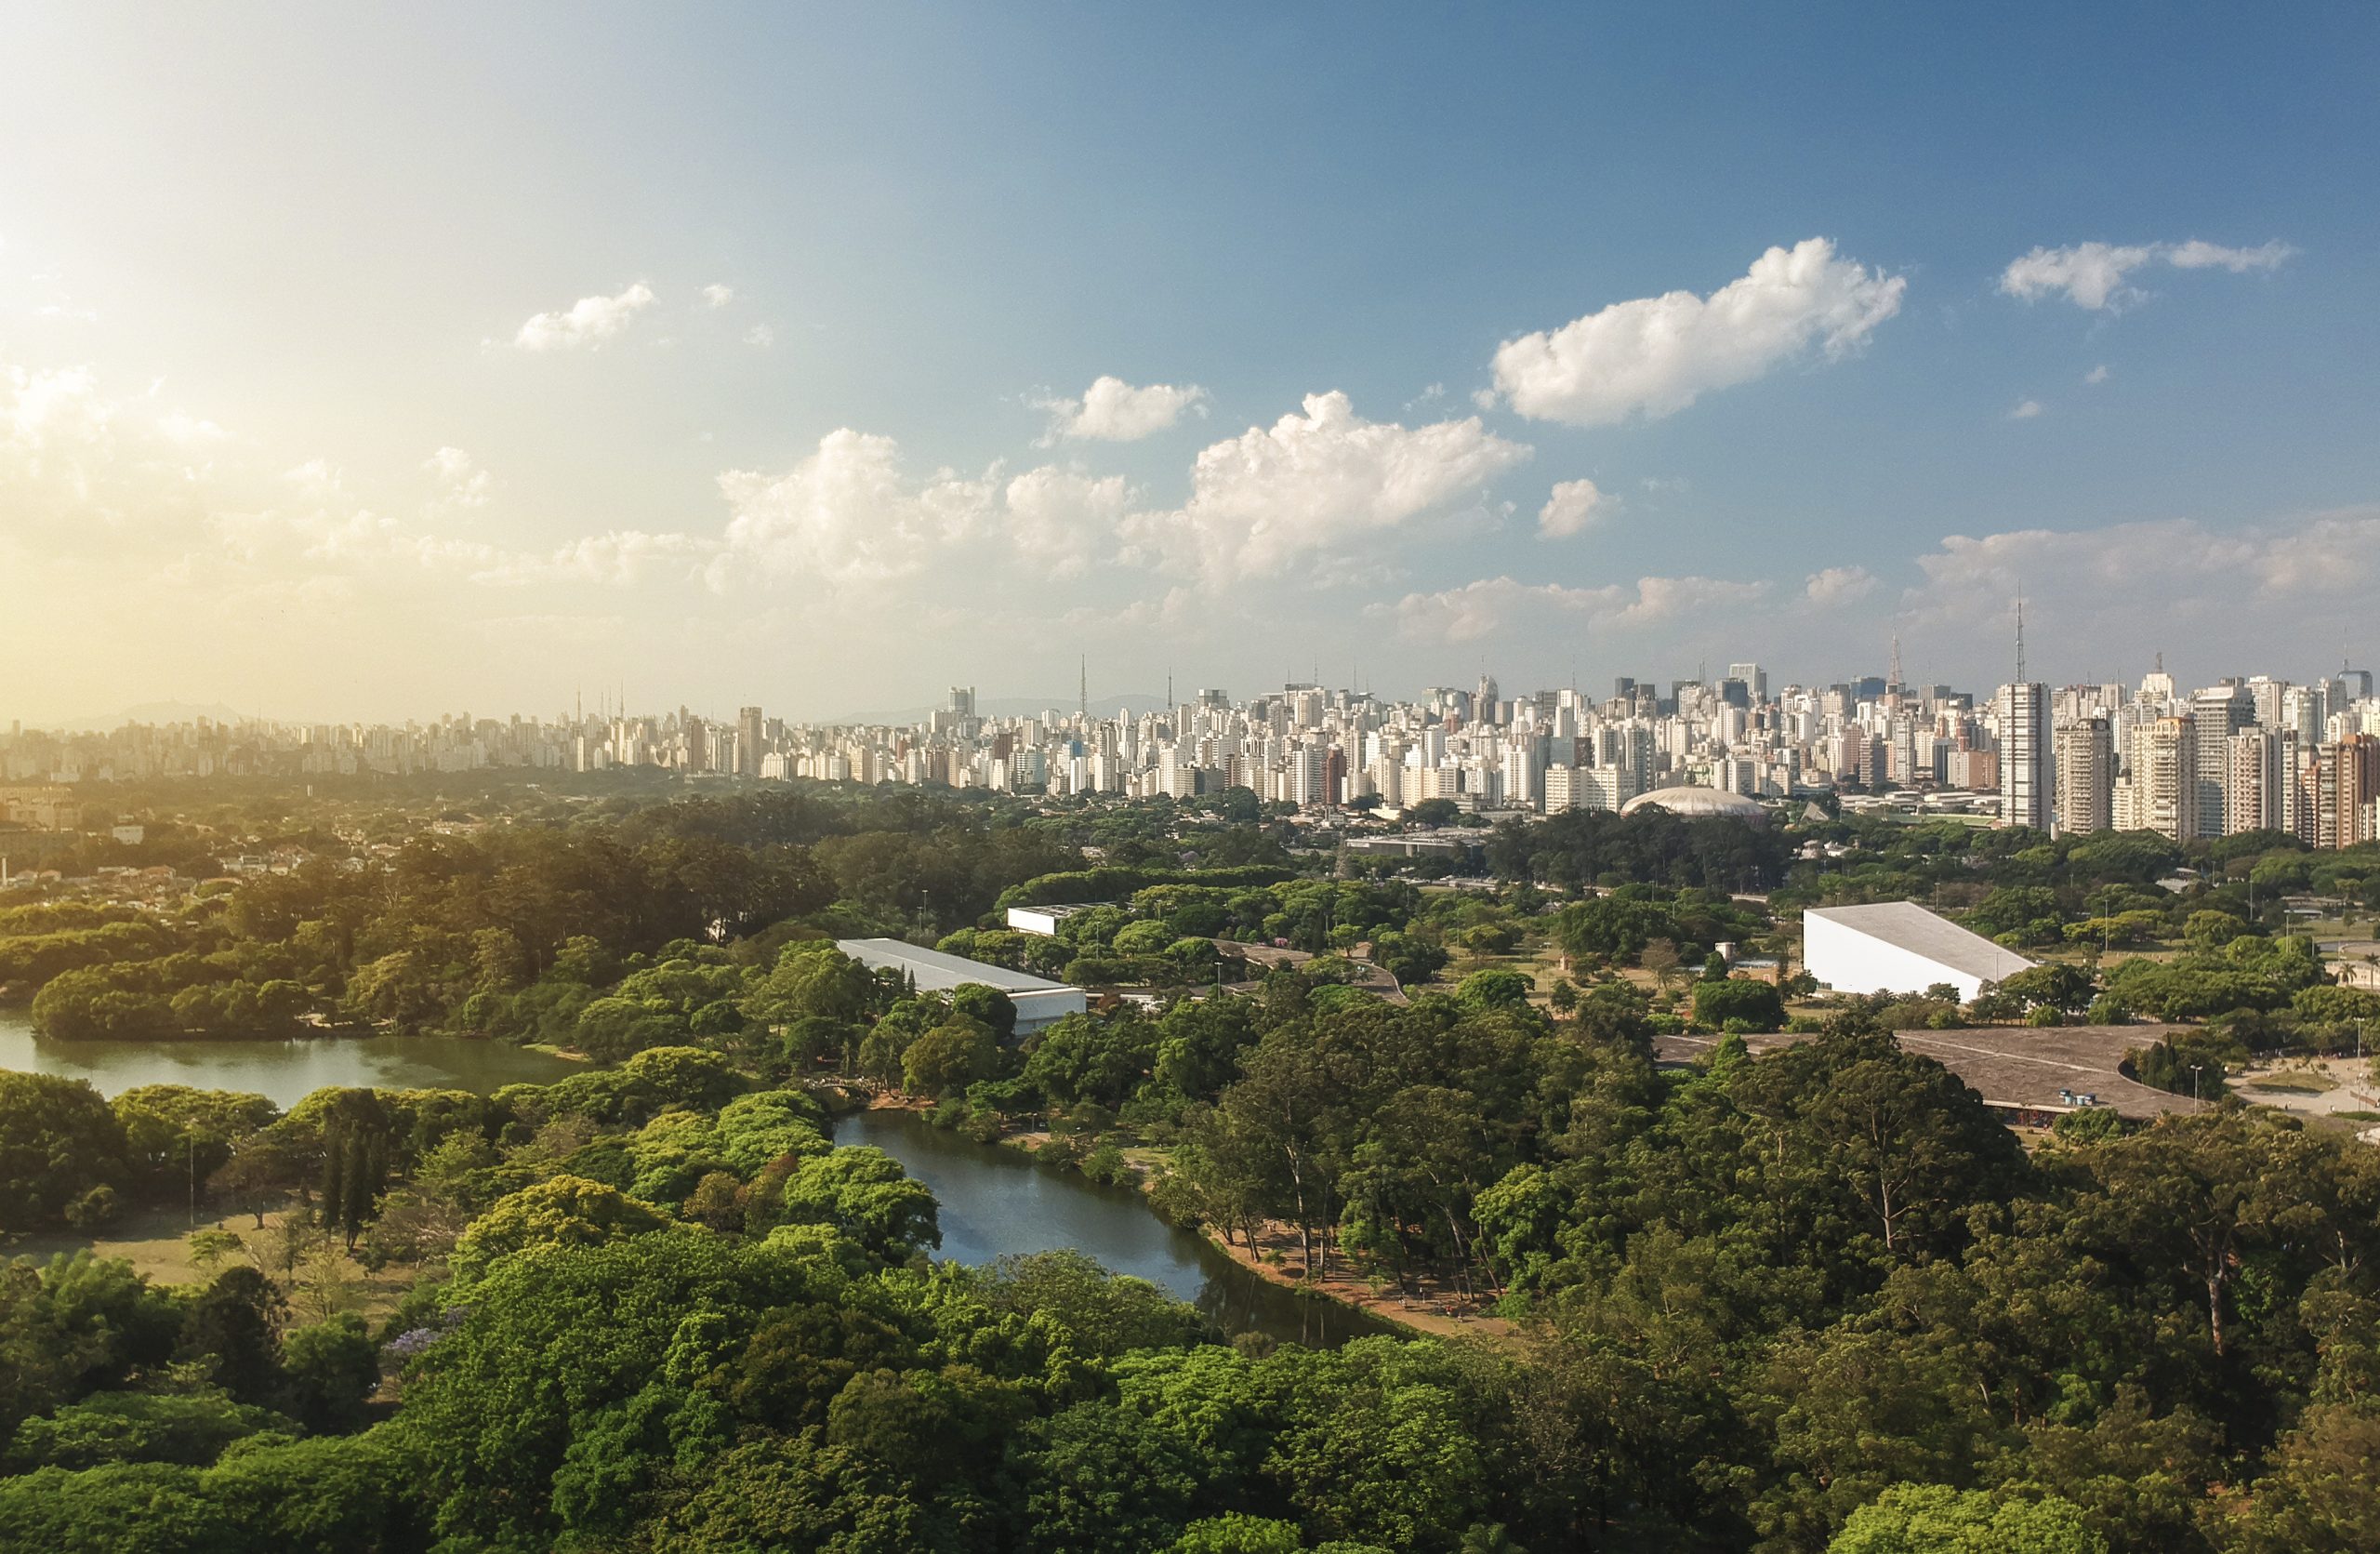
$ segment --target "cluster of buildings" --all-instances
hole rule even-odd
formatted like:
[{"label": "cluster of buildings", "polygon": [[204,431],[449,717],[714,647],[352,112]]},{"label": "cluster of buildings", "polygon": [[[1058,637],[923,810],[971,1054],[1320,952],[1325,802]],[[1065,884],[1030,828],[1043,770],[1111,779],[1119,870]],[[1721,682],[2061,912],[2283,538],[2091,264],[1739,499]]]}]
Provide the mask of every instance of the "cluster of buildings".
[{"label": "cluster of buildings", "polygon": [[2288,831],[2316,848],[2338,848],[2380,839],[2380,708],[2369,671],[2353,671],[2303,685],[2254,675],[2184,693],[2160,665],[2134,693],[2119,685],[2053,688],[2036,682],[2003,686],[1993,704],[2006,768],[2002,814],[2006,822],[2061,831],[2144,830],[2179,841],[2263,830]]},{"label": "cluster of buildings", "polygon": [[1065,795],[1183,798],[1241,787],[1265,800],[1323,809],[1367,802],[1392,810],[1442,799],[1467,810],[1539,812],[1621,807],[1642,795],[1689,787],[1755,799],[1891,790],[1971,800],[2009,822],[2054,830],[2146,830],[2181,840],[2254,830],[2291,830],[2317,847],[2380,839],[2380,708],[2369,671],[2352,671],[2298,684],[2258,675],[2185,692],[2160,667],[2135,688],[2114,684],[2054,686],[2022,677],[1987,697],[1902,683],[1897,652],[1891,675],[1772,691],[1760,664],[1733,663],[1725,675],[1658,684],[1622,677],[1601,697],[1572,686],[1506,697],[1492,677],[1402,699],[1303,683],[1240,700],[1210,688],[1149,710],[1094,716],[1086,696],[1075,709],[991,716],[966,687],[918,720],[896,724],[795,724],[744,706],[731,718],[584,709],[553,719],[454,716],[406,725],[195,721],[70,737],[15,729],[0,740],[0,782],[43,792],[54,818],[82,781],[214,775],[401,775],[519,767],[578,773],[637,767],[760,781],[796,778],[957,787]]}]

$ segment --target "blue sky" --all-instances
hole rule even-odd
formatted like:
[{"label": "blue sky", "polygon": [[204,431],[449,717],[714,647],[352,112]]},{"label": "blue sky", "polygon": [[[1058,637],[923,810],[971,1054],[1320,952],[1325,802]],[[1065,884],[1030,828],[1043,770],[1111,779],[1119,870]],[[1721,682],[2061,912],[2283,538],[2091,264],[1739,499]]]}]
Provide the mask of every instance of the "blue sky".
[{"label": "blue sky", "polygon": [[2009,596],[2023,588],[2037,673],[2135,677],[2160,647],[2185,679],[2366,661],[2380,512],[2379,13],[2366,7],[1949,8],[1301,7],[393,7],[369,18],[252,6],[187,13],[63,5],[20,13],[0,68],[0,573],[17,579],[7,716],[63,717],[171,697],[304,717],[558,708],[578,684],[628,680],[632,701],[815,714],[919,702],[954,678],[998,696],[1063,695],[1086,653],[1097,691],[1154,691],[1167,673],[1246,693],[1316,663],[1396,693],[1490,670],[1514,689],[1759,657],[1781,682],[1874,671],[1897,630],[1912,675],[1986,687],[2005,674]]}]

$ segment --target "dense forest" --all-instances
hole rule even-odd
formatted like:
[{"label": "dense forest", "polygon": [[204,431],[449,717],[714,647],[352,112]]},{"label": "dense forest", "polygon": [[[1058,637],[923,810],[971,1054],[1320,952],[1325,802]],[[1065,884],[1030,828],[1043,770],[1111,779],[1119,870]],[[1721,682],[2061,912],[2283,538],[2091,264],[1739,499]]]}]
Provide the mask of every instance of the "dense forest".
[{"label": "dense forest", "polygon": [[[2380,857],[2307,854],[2281,841],[2180,853],[2145,837],[2057,838],[1827,820],[1772,834],[1725,822],[1570,817],[1478,836],[1497,891],[1435,890],[1318,853],[1276,816],[1164,805],[1047,815],[939,796],[797,792],[575,810],[400,838],[210,894],[177,915],[54,901],[0,917],[0,974],[55,1036],[254,1034],[346,1026],[550,1043],[604,1060],[558,1082],[496,1092],[324,1090],[284,1112],[261,1096],[0,1074],[0,1233],[45,1232],[202,1197],[224,1223],[191,1239],[201,1277],[164,1285],[92,1254],[0,1265],[0,1547],[78,1549],[1826,1550],[2344,1551],[2380,1545],[2380,1150],[2233,1099],[2144,1126],[2085,1111],[2028,1143],[1893,1029],[1919,1023],[2186,1019],[2140,1071],[2221,1049],[2335,1051],[2372,1027],[2371,996],[2334,985],[2277,904],[2291,892],[2369,906]],[[986,1139],[1032,1139],[1040,1163],[1144,1188],[1154,1209],[1267,1259],[1281,1277],[1356,1277],[1502,1317],[1496,1337],[1368,1337],[1329,1350],[1227,1335],[1155,1289],[1060,1253],[971,1269],[937,1260],[938,1206],[890,1157],[830,1142],[829,1109],[874,1096]],[[1909,897],[2056,958],[1975,1001],[1831,999],[1732,976],[1717,947],[1783,950],[1793,904]],[[1017,1038],[1013,1005],[985,988],[924,994],[834,950],[851,933],[883,933],[1150,992]],[[1001,900],[1095,900],[1051,938],[1006,932]],[[411,1293],[365,1322],[349,1288],[358,1268],[401,1272]],[[1689,1028],[1726,1037],[1691,1065],[1658,1063],[1656,1039]],[[1550,943],[1566,958],[1549,991],[1514,952]],[[1739,1038],[1791,1023],[1810,1039],[1755,1056]]]}]

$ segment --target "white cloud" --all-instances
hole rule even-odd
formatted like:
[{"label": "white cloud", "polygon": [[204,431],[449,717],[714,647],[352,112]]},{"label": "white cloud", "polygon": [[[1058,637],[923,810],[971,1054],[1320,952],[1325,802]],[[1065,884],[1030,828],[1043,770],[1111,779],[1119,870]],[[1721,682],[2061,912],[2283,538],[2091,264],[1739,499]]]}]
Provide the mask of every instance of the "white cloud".
[{"label": "white cloud", "polygon": [[2084,375],[2082,381],[2088,385],[2098,385],[2108,381],[2110,376],[2110,369],[2104,364],[2099,364]]},{"label": "white cloud", "polygon": [[1186,410],[1204,416],[1209,393],[1200,386],[1157,384],[1137,388],[1112,375],[1098,378],[1080,399],[1044,397],[1027,403],[1049,413],[1051,424],[1044,443],[1061,438],[1115,441],[1135,441],[1173,426]]},{"label": "white cloud", "polygon": [[99,393],[93,372],[87,365],[38,372],[12,366],[0,380],[6,398],[0,398],[0,429],[7,432],[7,441],[33,453],[57,445],[92,445],[103,439],[118,406]]},{"label": "white cloud", "polygon": [[1135,515],[1126,528],[1172,565],[1199,574],[1211,586],[1279,574],[1294,564],[1387,532],[1474,496],[1488,482],[1528,458],[1532,449],[1488,433],[1476,417],[1408,428],[1395,423],[1370,423],[1355,415],[1347,394],[1333,392],[1305,397],[1302,412],[1202,449],[1194,467],[1192,496],[1180,511]]},{"label": "white cloud", "polygon": [[284,472],[283,479],[310,500],[325,501],[335,498],[343,492],[344,476],[341,469],[318,457],[293,467]]},{"label": "white cloud", "polygon": [[734,301],[736,294],[730,286],[719,282],[704,286],[700,294],[706,307],[715,310],[725,307]]},{"label": "white cloud", "polygon": [[1077,576],[1114,549],[1117,530],[1131,505],[1131,493],[1121,476],[1093,477],[1078,470],[1044,466],[1023,472],[1009,483],[1004,494],[1008,535],[1020,551],[1043,566],[1051,578]]},{"label": "white cloud", "polygon": [[574,540],[541,558],[507,557],[475,570],[471,580],[489,583],[521,582],[551,579],[624,588],[641,581],[654,569],[670,564],[685,564],[716,551],[717,544],[680,533],[654,533],[638,530],[615,530]]},{"label": "white cloud", "polygon": [[753,325],[744,336],[745,342],[757,348],[765,349],[772,347],[775,340],[775,334],[772,325],[764,323]]},{"label": "white cloud", "polygon": [[1814,237],[1788,249],[1772,246],[1742,276],[1705,299],[1686,291],[1616,303],[1551,331],[1527,335],[1501,345],[1493,359],[1496,386],[1521,415],[1580,426],[1613,425],[1634,414],[1656,419],[1685,408],[1704,392],[1753,380],[1817,343],[1830,360],[1859,350],[1873,330],[1898,311],[1906,281],[1836,257],[1831,241]]},{"label": "white cloud", "polygon": [[717,478],[731,509],[724,551],[713,559],[707,575],[717,589],[749,572],[767,578],[805,578],[843,585],[879,582],[918,573],[940,551],[964,538],[993,508],[993,478],[966,479],[945,469],[918,481],[906,474],[895,440],[842,428],[825,436],[814,452],[780,475],[733,470]]},{"label": "white cloud", "polygon": [[2095,241],[2056,248],[2039,246],[2007,265],[1998,284],[2002,293],[2028,301],[2056,294],[2088,311],[2117,311],[2144,299],[2148,294],[2130,284],[2132,274],[2158,261],[2180,269],[2223,268],[2235,273],[2277,267],[2298,251],[2277,241],[2251,249],[2231,248],[2194,240],[2186,243],[2118,246]]},{"label": "white cloud", "polygon": [[1826,606],[1853,603],[1872,593],[1879,585],[1878,579],[1863,566],[1825,568],[1808,577],[1805,586],[1805,598],[1813,604]]},{"label": "white cloud", "polygon": [[456,507],[474,508],[485,505],[491,495],[492,478],[487,472],[477,467],[469,455],[461,448],[442,445],[424,464],[432,473],[443,500]]},{"label": "white cloud", "polygon": [[176,410],[158,417],[157,427],[160,434],[178,448],[194,449],[221,442],[229,435],[218,424]]},{"label": "white cloud", "polygon": [[1582,588],[1555,584],[1526,585],[1505,576],[1432,592],[1412,591],[1395,603],[1369,606],[1367,616],[1391,619],[1401,636],[1421,643],[1453,644],[1508,631],[1520,635],[1539,627],[1545,612],[1585,617],[1590,631],[1633,631],[1702,613],[1732,616],[1768,598],[1773,590],[1765,581],[1738,582],[1698,577],[1645,577],[1634,584]]},{"label": "white cloud", "polygon": [[538,352],[599,346],[621,334],[638,313],[654,303],[653,290],[640,281],[611,296],[591,296],[580,299],[568,310],[537,313],[522,325],[511,342],[521,350]]},{"label": "white cloud", "polygon": [[2038,418],[2044,413],[2044,406],[2037,400],[2026,399],[2019,403],[2007,413],[2007,419],[2021,420]]},{"label": "white cloud", "polygon": [[1549,538],[1571,537],[1582,531],[1611,505],[1591,479],[1556,483],[1538,517],[1540,536]]},{"label": "white cloud", "polygon": [[2292,246],[2275,241],[2252,248],[2227,247],[2195,239],[2170,247],[2164,256],[2172,266],[2182,269],[2220,268],[2234,273],[2276,268],[2300,251]]},{"label": "white cloud", "polygon": [[2094,311],[2121,306],[2142,296],[2126,284],[2126,276],[2154,258],[2154,248],[2147,246],[2116,246],[2097,242],[2088,242],[2075,246],[2054,249],[2039,246],[2005,267],[1998,288],[2004,294],[2029,301],[2060,291],[2078,306]]}]

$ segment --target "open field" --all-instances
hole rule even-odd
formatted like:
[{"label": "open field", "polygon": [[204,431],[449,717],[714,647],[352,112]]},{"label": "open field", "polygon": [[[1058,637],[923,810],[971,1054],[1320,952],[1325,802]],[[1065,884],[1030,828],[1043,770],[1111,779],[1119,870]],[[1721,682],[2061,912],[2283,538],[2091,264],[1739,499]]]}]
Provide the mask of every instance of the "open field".
[{"label": "open field", "polygon": [[[2090,1093],[2125,1117],[2142,1118],[2202,1109],[2204,1103],[2139,1083],[2118,1070],[2126,1050],[2152,1043],[2175,1026],[1996,1027],[1897,1032],[1902,1047],[1937,1059],[1993,1106],[2056,1111],[2068,1109],[2059,1092]],[[1715,1037],[1666,1036],[1656,1039],[1656,1055],[1667,1061],[1687,1061],[1716,1045]],[[1767,1051],[1812,1039],[1800,1033],[1746,1037],[1753,1053]]]}]

